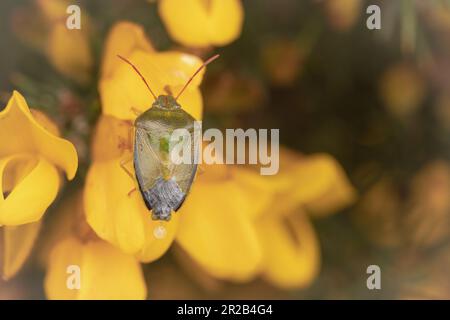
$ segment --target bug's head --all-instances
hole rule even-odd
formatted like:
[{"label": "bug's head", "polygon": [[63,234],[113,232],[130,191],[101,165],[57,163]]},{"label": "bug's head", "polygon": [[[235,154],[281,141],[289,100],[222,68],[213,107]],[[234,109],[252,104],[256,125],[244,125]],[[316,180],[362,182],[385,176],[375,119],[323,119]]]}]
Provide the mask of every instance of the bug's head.
[{"label": "bug's head", "polygon": [[180,108],[180,106],[172,95],[159,95],[153,104],[153,107],[161,108],[167,110],[172,110]]}]

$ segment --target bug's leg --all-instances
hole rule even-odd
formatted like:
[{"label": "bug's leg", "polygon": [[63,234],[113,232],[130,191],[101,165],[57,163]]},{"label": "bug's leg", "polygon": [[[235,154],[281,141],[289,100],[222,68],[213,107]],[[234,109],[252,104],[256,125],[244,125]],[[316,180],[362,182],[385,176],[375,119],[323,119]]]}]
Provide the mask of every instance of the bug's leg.
[{"label": "bug's leg", "polygon": [[135,178],[133,174],[125,165],[132,161],[133,158],[131,157],[128,159],[124,159],[120,161],[120,166],[130,178],[134,181],[135,181]]},{"label": "bug's leg", "polygon": [[136,190],[137,192],[137,188],[135,187],[129,191],[127,195],[130,196],[132,195],[130,194],[133,194]]},{"label": "bug's leg", "polygon": [[[128,121],[124,121],[125,125],[127,125],[127,132],[126,137],[122,136],[118,136],[118,144],[117,146],[119,150],[123,153],[129,151],[129,152],[133,152],[134,142],[134,126],[132,122]],[[128,160],[131,161],[131,159]]]},{"label": "bug's leg", "polygon": [[142,113],[140,110],[134,107],[131,107],[130,109],[136,116],[140,116]]},{"label": "bug's leg", "polygon": [[[120,162],[120,166],[125,172],[133,181],[134,183],[135,179],[135,178],[133,174],[126,166],[130,161],[131,163],[132,158],[128,158],[130,159],[125,159],[121,161]],[[137,189],[138,188],[134,187],[127,193],[128,197],[130,197]]]},{"label": "bug's leg", "polygon": [[134,141],[133,137],[134,135],[134,129],[133,131],[134,126],[132,123],[128,129],[128,136],[129,148],[130,146],[129,150],[132,151],[133,151],[133,147]]},{"label": "bug's leg", "polygon": [[[133,182],[135,181],[135,177],[133,173],[127,168],[127,164],[129,164],[133,159],[132,153],[133,149],[133,124],[127,121],[125,121],[126,125],[128,125],[128,129],[127,136],[126,138],[120,137],[119,140],[119,144],[118,146],[120,150],[125,151],[125,155],[126,155],[119,163],[119,164],[121,168],[130,178]],[[136,188],[134,188],[128,192],[128,196],[130,196],[135,190],[136,192]]]},{"label": "bug's leg", "polygon": [[205,169],[203,165],[198,165],[197,172],[199,175],[203,175],[205,173]]},{"label": "bug's leg", "polygon": [[119,136],[118,141],[118,148],[123,151],[127,150],[132,152],[133,150],[134,139],[133,138],[134,130],[133,132],[134,125],[131,123],[133,122],[125,121],[124,120],[125,125],[129,126],[128,127],[127,136],[126,138],[121,136]]}]

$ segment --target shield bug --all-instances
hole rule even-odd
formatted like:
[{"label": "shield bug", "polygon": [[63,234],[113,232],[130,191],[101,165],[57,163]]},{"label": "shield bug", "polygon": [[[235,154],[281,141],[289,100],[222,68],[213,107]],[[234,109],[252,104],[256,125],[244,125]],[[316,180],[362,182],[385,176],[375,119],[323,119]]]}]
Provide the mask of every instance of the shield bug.
[{"label": "shield bug", "polygon": [[[122,168],[133,178],[137,179],[139,190],[147,208],[152,211],[152,220],[170,221],[172,211],[176,212],[182,205],[188,194],[197,170],[197,162],[193,151],[190,163],[175,164],[172,160],[170,153],[170,138],[174,130],[182,128],[187,130],[191,136],[188,140],[192,144],[199,143],[194,137],[194,125],[196,120],[180,106],[177,100],[197,74],[208,64],[220,56],[216,55],[202,64],[186,83],[175,97],[169,91],[167,95],[156,96],[139,70],[128,60],[121,56],[117,56],[130,65],[138,73],[155,100],[150,108],[138,116],[134,123],[135,130],[133,158],[135,177],[121,164]],[[196,150],[193,144],[189,150]]]}]

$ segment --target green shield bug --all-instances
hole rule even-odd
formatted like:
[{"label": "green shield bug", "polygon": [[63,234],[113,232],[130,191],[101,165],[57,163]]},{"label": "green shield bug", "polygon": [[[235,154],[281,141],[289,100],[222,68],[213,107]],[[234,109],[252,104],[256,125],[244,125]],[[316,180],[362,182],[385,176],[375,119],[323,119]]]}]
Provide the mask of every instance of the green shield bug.
[{"label": "green shield bug", "polygon": [[197,149],[192,145],[199,142],[194,137],[194,126],[196,120],[179,105],[177,100],[197,74],[208,64],[220,56],[215,55],[202,64],[186,83],[175,98],[172,94],[156,96],[139,70],[128,60],[121,56],[117,56],[130,65],[142,79],[155,100],[150,108],[138,116],[134,123],[135,130],[134,141],[133,161],[135,172],[135,177],[120,163],[122,167],[132,178],[136,178],[140,192],[147,208],[152,211],[152,220],[170,221],[172,211],[176,212],[182,205],[188,194],[197,170],[197,162],[193,151],[189,163],[176,164],[172,160],[170,153],[170,138],[175,129],[185,129],[190,134],[191,150]]}]

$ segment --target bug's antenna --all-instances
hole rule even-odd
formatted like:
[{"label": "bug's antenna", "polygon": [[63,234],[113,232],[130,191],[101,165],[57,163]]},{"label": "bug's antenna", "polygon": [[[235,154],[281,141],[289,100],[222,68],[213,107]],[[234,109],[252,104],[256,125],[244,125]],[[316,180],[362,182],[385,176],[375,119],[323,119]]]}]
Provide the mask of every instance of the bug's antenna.
[{"label": "bug's antenna", "polygon": [[156,101],[157,99],[157,98],[153,91],[151,89],[149,85],[143,76],[140,72],[135,65],[125,58],[119,55],[116,56],[128,64],[136,71],[143,81],[154,98]]},{"label": "bug's antenna", "polygon": [[197,70],[190,78],[178,94],[175,99],[176,100],[177,100],[187,87],[199,72],[210,63],[217,59],[219,56],[219,54],[216,54],[203,63]]}]

